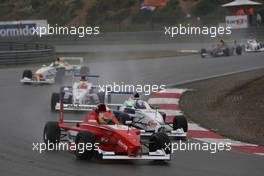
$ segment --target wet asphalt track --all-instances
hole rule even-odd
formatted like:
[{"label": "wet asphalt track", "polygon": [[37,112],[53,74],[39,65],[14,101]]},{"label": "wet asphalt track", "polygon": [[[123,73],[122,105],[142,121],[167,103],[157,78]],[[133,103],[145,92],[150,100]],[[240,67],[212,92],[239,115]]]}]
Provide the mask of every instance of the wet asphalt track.
[{"label": "wet asphalt track", "polygon": [[[164,164],[147,161],[77,161],[71,153],[63,152],[46,152],[41,154],[32,151],[32,142],[41,142],[42,138],[43,128],[46,121],[57,119],[57,114],[51,113],[49,108],[51,92],[58,90],[59,85],[43,86],[33,86],[21,85],[18,81],[21,76],[22,69],[5,69],[0,71],[0,95],[1,103],[0,110],[1,114],[0,127],[0,176],[6,176],[19,175],[23,176],[36,175],[57,175],[69,176],[76,175],[127,175],[125,176],[133,175],[152,176],[164,175],[216,176],[222,176],[226,175],[235,176],[250,175],[255,176],[264,174],[264,157],[238,152],[220,152],[216,154],[211,154],[208,152],[178,152],[173,155],[171,162]],[[145,83],[168,84],[220,74],[252,68],[264,66],[264,57],[263,53],[254,53],[252,54],[246,54],[240,57],[236,56],[226,58],[202,59],[198,56],[190,56],[184,57],[137,60],[115,61],[90,63],[90,68],[92,73],[101,75],[101,82],[107,82],[112,83],[113,81],[131,83]]]}]

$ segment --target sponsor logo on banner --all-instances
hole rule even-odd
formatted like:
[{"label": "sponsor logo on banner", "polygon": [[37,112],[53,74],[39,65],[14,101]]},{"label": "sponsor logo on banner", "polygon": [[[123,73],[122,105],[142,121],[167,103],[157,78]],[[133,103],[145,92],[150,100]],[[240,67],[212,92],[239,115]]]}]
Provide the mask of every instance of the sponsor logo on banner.
[{"label": "sponsor logo on banner", "polygon": [[233,28],[231,29],[236,29],[247,28],[248,26],[248,19],[247,15],[242,15],[244,16],[226,16],[226,26]]},{"label": "sponsor logo on banner", "polygon": [[158,7],[162,7],[167,5],[168,1],[169,0],[144,0],[144,6]]},{"label": "sponsor logo on banner", "polygon": [[0,22],[0,37],[7,37],[26,36],[30,36],[35,35],[37,34],[35,30],[38,27],[42,27],[47,26],[47,20],[24,20],[20,21],[12,21]]}]

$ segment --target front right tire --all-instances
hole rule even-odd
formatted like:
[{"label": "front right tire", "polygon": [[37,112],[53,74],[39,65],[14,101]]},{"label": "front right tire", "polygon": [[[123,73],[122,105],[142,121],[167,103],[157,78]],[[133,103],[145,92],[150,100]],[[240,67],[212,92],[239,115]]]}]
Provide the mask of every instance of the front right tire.
[{"label": "front right tire", "polygon": [[163,149],[164,150],[166,154],[170,154],[171,152],[171,142],[168,135],[167,134],[162,132],[157,132],[159,133],[154,133],[150,136],[149,143],[149,151],[151,152],[155,152],[155,151]]},{"label": "front right tire", "polygon": [[189,131],[188,130],[188,124],[187,120],[184,116],[180,115],[182,116],[175,116],[174,120],[173,121],[173,130],[181,129],[181,127],[184,131],[185,132]]}]

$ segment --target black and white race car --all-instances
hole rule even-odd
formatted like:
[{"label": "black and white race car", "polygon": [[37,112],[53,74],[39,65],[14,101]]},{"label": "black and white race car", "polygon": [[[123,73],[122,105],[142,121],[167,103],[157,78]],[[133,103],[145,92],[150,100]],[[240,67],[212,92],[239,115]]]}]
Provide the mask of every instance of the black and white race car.
[{"label": "black and white race car", "polygon": [[236,44],[230,45],[227,44],[223,42],[215,46],[211,48],[213,49],[208,49],[202,48],[200,53],[202,58],[205,58],[207,56],[216,57],[231,56],[235,54],[237,55],[241,55],[242,53],[242,47],[241,45],[237,45],[235,41],[234,43]]},{"label": "black and white race car", "polygon": [[[183,114],[175,116],[173,123],[171,124],[166,123],[165,118],[166,120],[166,113],[159,111],[159,107],[153,107],[149,105],[146,101],[140,99],[138,94],[136,93],[134,96],[130,97],[122,104],[114,104],[108,103],[107,105],[109,109],[111,109],[121,124],[125,124],[126,121],[132,121],[131,125],[136,128],[142,130],[141,136],[149,137],[156,132],[161,132],[165,133],[170,137],[177,139],[181,139],[186,140],[187,138],[188,124],[186,119]],[[114,93],[117,94],[119,93]]]},{"label": "black and white race car", "polygon": [[262,42],[260,42],[254,39],[250,39],[246,41],[245,50],[247,52],[263,52],[264,50],[264,43]]}]

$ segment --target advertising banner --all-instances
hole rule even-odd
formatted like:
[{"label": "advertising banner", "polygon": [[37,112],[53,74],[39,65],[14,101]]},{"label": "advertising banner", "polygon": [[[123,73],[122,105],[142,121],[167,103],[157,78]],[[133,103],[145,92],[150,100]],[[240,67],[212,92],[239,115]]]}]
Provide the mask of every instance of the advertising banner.
[{"label": "advertising banner", "polygon": [[226,16],[226,26],[233,28],[231,29],[236,29],[247,28],[248,26],[248,16],[246,15],[242,15],[244,16]]},{"label": "advertising banner", "polygon": [[47,20],[24,20],[20,21],[10,21],[0,22],[0,37],[8,37],[25,36],[30,36],[35,34],[34,31],[37,27],[47,27]]},{"label": "advertising banner", "polygon": [[168,1],[169,0],[144,0],[144,6],[160,7],[166,6]]}]

